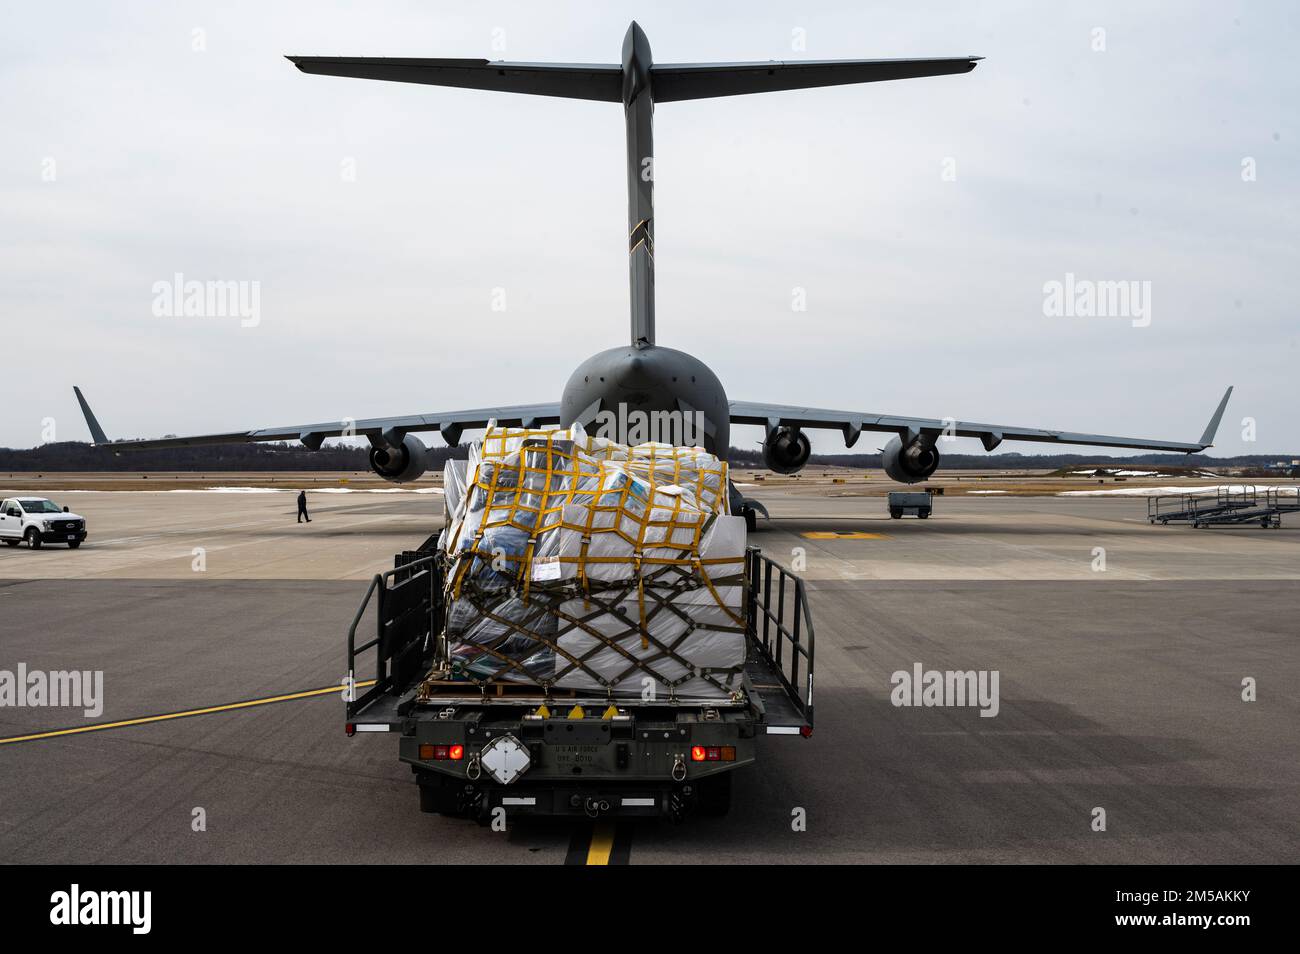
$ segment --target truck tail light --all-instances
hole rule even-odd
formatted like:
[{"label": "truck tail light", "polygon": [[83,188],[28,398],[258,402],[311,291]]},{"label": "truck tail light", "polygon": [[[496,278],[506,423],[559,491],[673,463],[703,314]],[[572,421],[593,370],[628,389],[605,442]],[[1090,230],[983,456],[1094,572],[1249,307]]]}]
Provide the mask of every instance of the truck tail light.
[{"label": "truck tail light", "polygon": [[421,743],[419,747],[419,759],[424,760],[462,760],[464,756],[464,746],[460,744],[447,745],[441,744]]},{"label": "truck tail light", "polygon": [[691,759],[696,762],[711,761],[734,761],[736,757],[736,750],[734,746],[693,746],[691,750]]}]

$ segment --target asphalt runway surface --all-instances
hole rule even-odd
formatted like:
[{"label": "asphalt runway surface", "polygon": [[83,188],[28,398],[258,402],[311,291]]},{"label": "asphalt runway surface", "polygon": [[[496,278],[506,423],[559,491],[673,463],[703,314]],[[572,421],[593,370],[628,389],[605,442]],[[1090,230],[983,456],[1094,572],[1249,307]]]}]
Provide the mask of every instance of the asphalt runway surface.
[{"label": "asphalt runway surface", "polygon": [[[362,494],[313,497],[314,523],[295,525],[293,494],[89,493],[52,497],[88,517],[92,537],[80,550],[0,548],[0,670],[103,670],[103,711],[92,718],[68,708],[0,707],[0,858],[10,862],[619,862],[887,862],[1236,863],[1300,861],[1300,519],[1280,530],[1149,527],[1142,499],[939,497],[932,519],[890,521],[882,499],[752,490],[771,508],[774,520],[753,539],[780,561],[804,564],[817,640],[816,730],[812,738],[766,737],[758,765],[738,773],[732,810],[726,818],[597,826],[518,820],[504,832],[419,812],[415,787],[389,736],[344,736],[342,702],[333,690],[343,676],[345,632],[371,575],[437,527],[437,494]],[[892,672],[925,668],[998,671],[999,714],[982,719],[977,708],[897,707],[890,702]],[[1256,679],[1256,701],[1243,701],[1243,679]],[[127,721],[118,727],[50,734]],[[203,714],[134,722],[196,710]]]}]

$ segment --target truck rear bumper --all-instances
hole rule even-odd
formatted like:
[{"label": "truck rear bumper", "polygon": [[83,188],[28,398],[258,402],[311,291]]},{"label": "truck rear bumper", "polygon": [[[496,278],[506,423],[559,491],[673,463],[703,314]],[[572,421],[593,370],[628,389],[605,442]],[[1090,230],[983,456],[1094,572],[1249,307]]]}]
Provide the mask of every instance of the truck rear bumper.
[{"label": "truck rear bumper", "polygon": [[718,791],[729,791],[730,773],[722,773],[681,782],[661,781],[620,781],[604,778],[593,778],[581,781],[538,779],[506,786],[478,783],[417,769],[415,775],[420,790],[422,810],[429,812],[474,818],[485,822],[503,816],[508,820],[521,817],[614,818],[661,818],[680,819],[696,811],[717,814]]}]

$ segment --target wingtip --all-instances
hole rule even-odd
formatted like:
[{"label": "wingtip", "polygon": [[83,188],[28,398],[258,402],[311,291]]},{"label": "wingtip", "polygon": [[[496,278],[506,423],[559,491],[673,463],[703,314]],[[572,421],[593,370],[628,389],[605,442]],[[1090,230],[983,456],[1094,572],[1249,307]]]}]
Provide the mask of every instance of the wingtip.
[{"label": "wingtip", "polygon": [[92,442],[97,445],[110,443],[110,442],[95,416],[79,387],[74,385],[73,390],[82,411],[84,419],[91,434]]},{"label": "wingtip", "polygon": [[1225,391],[1199,442],[1202,450],[1212,447],[1220,423],[1234,389],[1230,384]]}]

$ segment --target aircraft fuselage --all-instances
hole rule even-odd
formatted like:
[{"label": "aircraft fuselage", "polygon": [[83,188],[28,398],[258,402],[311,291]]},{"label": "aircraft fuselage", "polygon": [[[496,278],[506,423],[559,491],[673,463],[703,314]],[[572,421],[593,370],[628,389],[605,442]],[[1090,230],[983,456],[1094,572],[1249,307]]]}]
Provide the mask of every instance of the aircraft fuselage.
[{"label": "aircraft fuselage", "polygon": [[[570,377],[562,394],[560,414],[563,427],[579,421],[589,432],[627,443],[629,437],[701,446],[722,459],[728,458],[730,413],[727,396],[719,379],[705,363],[687,353],[657,345],[625,346],[605,350],[583,361]],[[664,426],[673,428],[671,438]],[[600,433],[614,426],[614,432]]]}]

